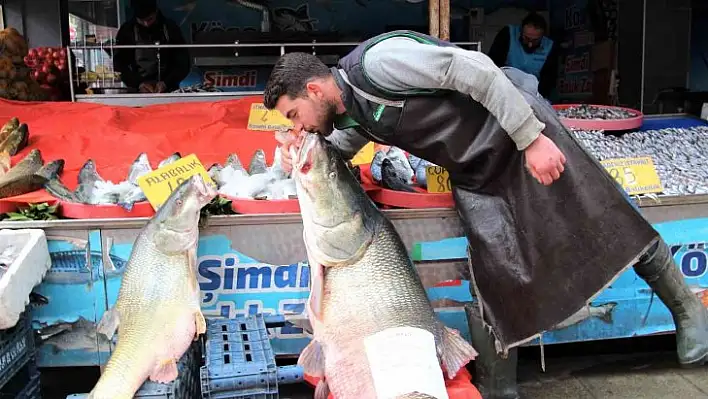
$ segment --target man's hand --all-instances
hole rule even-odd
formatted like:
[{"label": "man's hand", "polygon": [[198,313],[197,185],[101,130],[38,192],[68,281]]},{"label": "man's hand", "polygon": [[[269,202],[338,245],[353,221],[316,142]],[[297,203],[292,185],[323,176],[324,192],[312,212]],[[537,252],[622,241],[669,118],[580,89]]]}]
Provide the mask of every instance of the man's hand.
[{"label": "man's hand", "polygon": [[139,85],[139,92],[142,93],[152,93],[155,91],[155,87],[153,83],[149,82],[144,82]]},{"label": "man's hand", "polygon": [[533,177],[543,184],[547,186],[559,178],[564,169],[566,159],[555,143],[542,133],[525,149],[526,166]]},{"label": "man's hand", "polygon": [[157,83],[155,87],[155,92],[158,93],[162,93],[166,92],[167,88],[165,83],[162,81],[161,81]]},{"label": "man's hand", "polygon": [[294,146],[295,149],[299,148],[301,141],[301,130],[292,130],[285,131],[278,131],[274,134],[276,139],[281,145],[281,152],[280,150],[282,167],[285,172],[290,172],[292,169],[292,165],[293,161],[290,152],[290,148]]}]

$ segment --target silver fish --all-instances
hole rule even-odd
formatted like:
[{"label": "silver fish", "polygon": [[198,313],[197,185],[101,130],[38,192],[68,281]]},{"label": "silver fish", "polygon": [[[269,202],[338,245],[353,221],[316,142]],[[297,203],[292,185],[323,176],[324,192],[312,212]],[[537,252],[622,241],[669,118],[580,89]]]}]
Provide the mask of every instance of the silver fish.
[{"label": "silver fish", "polygon": [[399,148],[391,146],[386,154],[386,158],[390,160],[395,168],[397,169],[398,173],[404,180],[405,184],[412,184],[412,180],[414,175],[414,171],[412,168],[404,151]]},{"label": "silver fish", "polygon": [[118,331],[117,345],[97,383],[89,395],[89,399],[131,398],[147,379],[161,383],[168,383],[178,377],[177,360],[181,358],[195,339],[207,329],[200,307],[200,297],[196,271],[196,250],[199,233],[198,224],[201,209],[216,196],[216,191],[197,174],[192,176],[173,191],[167,200],[139,233],[122,279],[118,297],[115,306],[105,312],[97,330],[109,339]]},{"label": "silver fish", "polygon": [[626,133],[619,137],[605,134],[601,131],[571,130],[572,134],[588,153],[600,160],[619,158],[651,156],[663,186],[663,192],[658,197],[670,195],[683,195],[708,194],[708,163],[708,127],[701,126],[690,128],[672,128]]},{"label": "silver fish", "polygon": [[141,153],[134,161],[129,169],[127,181],[137,186],[139,178],[151,172],[152,170],[148,157],[146,153]]},{"label": "silver fish", "polygon": [[564,321],[556,325],[554,329],[556,330],[560,330],[582,322],[591,318],[597,318],[608,324],[613,324],[612,312],[618,304],[614,302],[610,302],[605,304],[597,306],[588,306],[584,307]]},{"label": "silver fish", "polygon": [[409,192],[417,192],[411,185],[407,184],[404,173],[401,169],[396,167],[391,159],[385,158],[382,163],[381,168],[381,176],[382,174],[381,184],[383,187],[391,190]]},{"label": "silver fish", "polygon": [[372,160],[370,168],[373,179],[377,182],[381,182],[382,178],[381,172],[381,168],[383,161],[386,157],[385,151],[377,150]]},{"label": "silver fish", "polygon": [[[461,368],[476,356],[475,350],[455,331],[443,325],[434,313],[418,274],[399,235],[391,223],[365,193],[345,164],[337,150],[320,135],[310,134],[305,137],[300,153],[296,156],[293,172],[303,219],[303,236],[311,269],[311,288],[306,310],[315,336],[297,361],[309,375],[325,378],[318,387],[319,392],[331,391],[338,399],[377,397],[372,374],[373,366],[365,348],[374,345],[382,336],[402,329],[429,337],[433,350],[429,357],[422,355],[415,360],[432,361],[434,366],[442,363],[450,377],[454,377]],[[432,371],[425,382],[433,382],[444,390],[444,376]],[[418,390],[418,381],[412,380],[398,390],[400,395]]]},{"label": "silver fish", "polygon": [[87,204],[94,204],[95,200],[93,194],[95,182],[104,182],[104,179],[98,174],[94,160],[88,159],[81,169],[78,176],[78,185],[74,193],[75,198],[80,202]]},{"label": "silver fish", "polygon": [[586,104],[581,104],[583,105],[574,106],[556,111],[558,115],[565,118],[580,119],[590,119],[613,120],[626,119],[638,116],[638,114],[630,112],[626,110],[614,107],[599,107]]},{"label": "silver fish", "polygon": [[251,175],[266,173],[268,169],[267,167],[265,153],[262,149],[258,149],[255,153],[251,160],[249,165],[248,172]]},{"label": "silver fish", "polygon": [[170,164],[175,162],[180,159],[181,159],[181,155],[179,152],[175,152],[167,158],[162,161],[158,164],[158,169],[159,169]]},{"label": "silver fish", "polygon": [[[234,152],[227,157],[227,158],[225,166],[230,166],[235,170],[241,171],[245,174],[247,175],[249,174],[244,167],[241,162],[238,156]],[[264,159],[263,162],[265,163]]]}]

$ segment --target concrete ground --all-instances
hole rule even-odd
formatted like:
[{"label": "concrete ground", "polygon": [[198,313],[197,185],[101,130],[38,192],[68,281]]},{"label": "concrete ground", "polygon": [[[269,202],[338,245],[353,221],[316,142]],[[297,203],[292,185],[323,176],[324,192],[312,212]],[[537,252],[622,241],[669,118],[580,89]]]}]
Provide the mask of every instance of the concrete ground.
[{"label": "concrete ground", "polygon": [[[519,355],[520,359],[518,377],[522,399],[661,399],[674,398],[681,399],[708,398],[708,366],[690,370],[681,369],[676,365],[674,335],[551,346],[545,347],[546,373],[540,371],[540,352],[538,348],[522,348]],[[42,370],[42,398],[47,399],[65,399],[67,392],[88,392],[98,377],[97,368],[82,369],[64,369]],[[281,387],[280,397],[284,399],[311,399],[313,393],[312,389],[304,385]]]}]

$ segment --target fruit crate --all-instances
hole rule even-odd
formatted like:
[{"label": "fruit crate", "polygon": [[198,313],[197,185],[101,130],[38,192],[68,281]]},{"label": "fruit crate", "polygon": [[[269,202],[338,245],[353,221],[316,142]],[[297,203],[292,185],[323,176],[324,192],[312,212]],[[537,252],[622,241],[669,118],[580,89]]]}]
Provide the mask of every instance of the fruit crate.
[{"label": "fruit crate", "polygon": [[0,389],[4,387],[30,360],[34,366],[35,359],[34,354],[35,350],[34,331],[31,325],[30,305],[29,304],[21,314],[17,323],[14,327],[0,331]]},{"label": "fruit crate", "polygon": [[205,365],[200,369],[202,395],[202,399],[278,399],[278,385],[302,382],[304,376],[302,368],[297,366],[277,367],[267,330],[268,326],[263,316],[259,314],[254,316],[239,316],[234,319],[215,318],[207,320],[207,328],[205,346]]},{"label": "fruit crate", "polygon": [[[192,399],[201,397],[200,388],[200,376],[199,372],[202,359],[202,351],[203,343],[199,340],[193,343],[188,350],[182,357],[178,363],[178,378],[172,382],[167,384],[163,384],[147,380],[135,394],[133,398],[150,399]],[[66,397],[68,399],[84,399],[88,397],[88,394],[73,394]]]},{"label": "fruit crate", "polygon": [[40,384],[40,373],[37,368],[35,359],[31,358],[0,390],[0,399],[41,399]]}]

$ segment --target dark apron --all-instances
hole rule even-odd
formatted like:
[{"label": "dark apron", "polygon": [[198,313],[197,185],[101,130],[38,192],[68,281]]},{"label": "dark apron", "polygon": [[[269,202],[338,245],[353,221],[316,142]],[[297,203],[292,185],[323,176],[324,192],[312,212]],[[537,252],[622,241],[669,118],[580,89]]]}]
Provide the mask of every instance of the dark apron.
[{"label": "dark apron", "polygon": [[[135,51],[135,61],[138,67],[138,72],[141,77],[143,82],[148,81],[160,82],[164,78],[166,69],[164,60],[161,60],[161,56],[160,49],[154,48],[137,48]],[[137,24],[135,24],[133,32],[136,45],[147,45],[160,44],[160,40],[156,41],[141,37]],[[165,43],[169,43],[169,37],[165,23],[162,27],[163,36]]]},{"label": "dark apron", "polygon": [[[483,316],[497,339],[497,350],[505,352],[538,336],[574,314],[605,288],[653,244],[659,235],[633,206],[626,201],[622,190],[598,162],[581,147],[560,122],[554,109],[539,95],[524,88],[524,79],[515,79],[516,69],[504,70],[546,127],[545,133],[566,156],[567,162],[561,178],[548,187],[537,182],[525,168],[524,157],[495,119],[484,116],[477,105],[467,105],[463,96],[451,96],[441,100],[417,96],[395,101],[371,94],[375,89],[364,90],[352,84],[355,79],[363,85],[366,81],[356,65],[349,68],[353,75],[335,71],[335,79],[344,90],[343,97],[348,110],[360,124],[356,129],[372,141],[395,146],[449,169],[453,185],[453,195],[469,241],[473,292],[481,304]],[[366,117],[378,106],[384,109],[380,126]],[[478,114],[467,118],[451,117],[452,107],[455,113]],[[454,162],[464,157],[471,160],[466,165]],[[469,147],[458,143],[462,139],[470,141]],[[396,131],[384,136],[387,126]],[[470,132],[463,139],[459,129]]]}]

